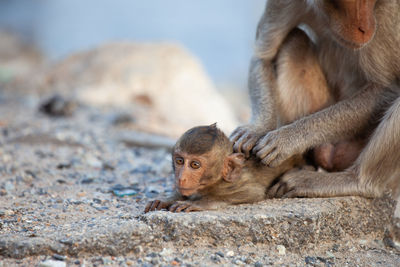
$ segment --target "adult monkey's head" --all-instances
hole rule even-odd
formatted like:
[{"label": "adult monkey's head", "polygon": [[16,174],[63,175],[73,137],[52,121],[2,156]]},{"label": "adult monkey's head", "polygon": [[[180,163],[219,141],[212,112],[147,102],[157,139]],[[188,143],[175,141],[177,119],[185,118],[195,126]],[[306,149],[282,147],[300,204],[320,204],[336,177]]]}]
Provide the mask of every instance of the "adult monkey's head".
[{"label": "adult monkey's head", "polygon": [[353,49],[357,49],[361,48],[369,42],[374,36],[376,30],[375,9],[376,0],[313,0],[313,2],[323,10],[324,18],[327,19],[327,24],[335,40],[342,45]]}]

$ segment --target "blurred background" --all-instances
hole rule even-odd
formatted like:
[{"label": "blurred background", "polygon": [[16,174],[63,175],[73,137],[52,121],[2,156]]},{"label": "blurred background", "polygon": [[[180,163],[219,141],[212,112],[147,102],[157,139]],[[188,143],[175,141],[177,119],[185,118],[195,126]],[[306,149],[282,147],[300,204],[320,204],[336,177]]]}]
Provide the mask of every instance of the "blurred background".
[{"label": "blurred background", "polygon": [[126,40],[139,41],[171,41],[181,43],[200,59],[209,74],[218,87],[232,86],[242,88],[246,85],[248,65],[252,52],[257,21],[260,17],[266,0],[188,0],[149,0],[143,1],[117,0],[0,0],[0,28],[16,32],[26,41],[34,44],[51,60],[58,60],[73,52],[92,48],[106,42]]},{"label": "blurred background", "polygon": [[[6,102],[6,96],[19,97],[22,110],[29,105],[34,109],[53,94],[61,95],[85,106],[100,109],[113,106],[113,113],[124,112],[134,118],[132,124],[137,130],[176,137],[189,127],[217,122],[223,130],[229,133],[239,125],[248,121],[250,114],[247,86],[248,67],[253,51],[256,27],[264,8],[265,0],[167,0],[149,0],[143,1],[119,0],[0,0],[0,101]],[[16,111],[10,114],[17,114],[20,109]],[[2,119],[10,121],[10,117]]]}]

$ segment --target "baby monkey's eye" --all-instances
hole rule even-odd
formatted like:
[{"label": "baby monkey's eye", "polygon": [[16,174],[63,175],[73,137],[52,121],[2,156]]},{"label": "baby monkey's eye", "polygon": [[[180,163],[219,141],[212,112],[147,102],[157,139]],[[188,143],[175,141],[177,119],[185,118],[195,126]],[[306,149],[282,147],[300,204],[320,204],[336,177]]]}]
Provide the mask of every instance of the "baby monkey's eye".
[{"label": "baby monkey's eye", "polygon": [[179,165],[183,165],[184,163],[184,159],[182,157],[179,157],[175,158],[175,163]]},{"label": "baby monkey's eye", "polygon": [[200,163],[196,161],[192,161],[190,164],[191,168],[196,169],[200,168],[201,166],[201,164]]}]

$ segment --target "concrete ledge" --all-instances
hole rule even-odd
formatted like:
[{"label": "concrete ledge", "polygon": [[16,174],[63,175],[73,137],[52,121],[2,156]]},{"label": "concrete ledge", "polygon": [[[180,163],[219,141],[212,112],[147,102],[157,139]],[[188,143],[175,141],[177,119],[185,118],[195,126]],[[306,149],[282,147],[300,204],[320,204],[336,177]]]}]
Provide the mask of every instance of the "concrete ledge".
[{"label": "concrete ledge", "polygon": [[269,200],[253,205],[243,205],[229,208],[224,210],[191,214],[176,214],[165,212],[155,212],[144,215],[140,218],[153,228],[155,232],[160,232],[164,234],[164,238],[181,246],[205,244],[211,244],[216,246],[232,244],[237,245],[251,242],[255,244],[260,243],[275,245],[284,244],[289,250],[297,251],[307,246],[314,246],[324,242],[333,242],[345,239],[358,239],[358,240],[383,238],[385,230],[390,221],[393,206],[391,201],[381,199],[371,200],[355,197],[346,198]]},{"label": "concrete ledge", "polygon": [[9,235],[0,237],[0,254],[7,257],[20,258],[35,255],[51,255],[55,253],[66,255],[120,255],[128,252],[135,251],[136,246],[140,245],[144,246],[153,241],[154,237],[151,233],[150,227],[136,220],[126,221],[118,220],[111,220],[107,222],[100,222],[93,226],[92,230],[84,231],[80,231],[83,229],[77,229],[72,232],[55,232],[42,237],[26,237],[19,235]]},{"label": "concrete ledge", "polygon": [[333,242],[382,239],[393,212],[393,202],[387,199],[367,199],[356,197],[311,199],[274,199],[251,205],[233,206],[223,210],[183,214],[178,214],[162,211],[145,214],[127,214],[125,218],[118,218],[93,220],[92,226],[79,229],[60,230],[56,232],[38,233],[37,237],[28,237],[17,234],[9,234],[0,237],[0,255],[17,258],[21,258],[33,255],[40,255],[56,253],[68,255],[120,255],[131,252],[137,252],[138,246],[152,248],[160,248],[166,243],[171,243],[176,247],[183,247],[196,244],[196,246],[212,246],[239,245],[248,243],[263,244],[270,246],[283,245],[290,251],[296,252],[306,249],[312,249],[322,244]]}]

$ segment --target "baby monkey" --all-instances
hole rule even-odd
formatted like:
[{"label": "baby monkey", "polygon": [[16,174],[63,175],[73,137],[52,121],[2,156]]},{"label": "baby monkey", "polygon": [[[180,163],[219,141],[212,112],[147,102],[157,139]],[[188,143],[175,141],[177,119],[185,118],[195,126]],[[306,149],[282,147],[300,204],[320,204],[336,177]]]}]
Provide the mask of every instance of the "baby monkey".
[{"label": "baby monkey", "polygon": [[145,212],[164,209],[174,212],[186,212],[216,209],[232,204],[252,203],[266,199],[268,195],[268,190],[275,179],[294,167],[304,164],[303,157],[295,155],[276,168],[271,168],[263,164],[254,157],[246,159],[243,153],[233,153],[233,145],[224,133],[216,127],[216,123],[209,126],[198,126],[189,130],[178,140],[173,149],[172,158],[176,189],[175,195],[166,200],[154,200],[149,202],[145,208]]}]

